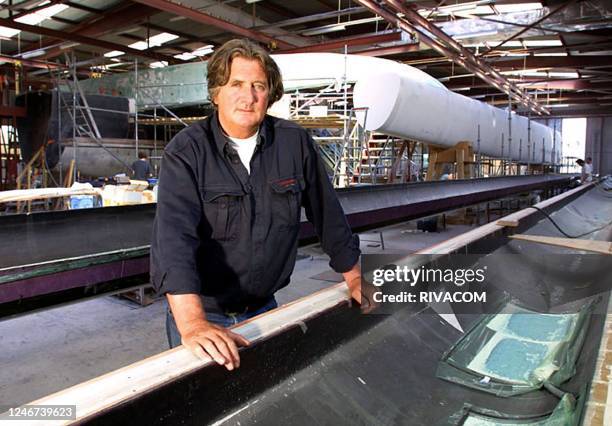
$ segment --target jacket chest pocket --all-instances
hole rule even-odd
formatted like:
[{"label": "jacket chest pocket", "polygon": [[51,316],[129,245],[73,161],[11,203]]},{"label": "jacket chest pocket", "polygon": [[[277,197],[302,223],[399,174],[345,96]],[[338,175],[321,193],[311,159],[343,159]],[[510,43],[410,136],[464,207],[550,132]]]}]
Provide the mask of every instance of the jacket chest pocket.
[{"label": "jacket chest pocket", "polygon": [[210,188],[206,187],[201,189],[202,195],[204,214],[211,229],[211,238],[219,241],[236,240],[239,236],[239,231],[242,218],[242,203],[245,192],[239,188]]},{"label": "jacket chest pocket", "polygon": [[273,213],[273,222],[278,224],[281,227],[291,227],[298,226],[300,221],[300,212],[302,192],[305,186],[303,176],[296,176],[281,179],[277,179],[270,181]]}]

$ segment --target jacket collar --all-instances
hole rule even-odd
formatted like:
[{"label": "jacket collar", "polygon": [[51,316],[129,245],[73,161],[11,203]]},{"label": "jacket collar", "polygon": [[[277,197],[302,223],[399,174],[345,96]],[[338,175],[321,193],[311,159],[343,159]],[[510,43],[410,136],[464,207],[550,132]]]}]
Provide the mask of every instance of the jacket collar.
[{"label": "jacket collar", "polygon": [[[264,119],[260,125],[258,138],[257,142],[257,146],[264,149],[272,144],[273,136],[273,119],[269,115],[265,115]],[[230,147],[228,138],[225,134],[221,127],[218,115],[218,111],[215,111],[211,118],[211,125],[215,142],[219,151],[220,152],[224,152]]]}]

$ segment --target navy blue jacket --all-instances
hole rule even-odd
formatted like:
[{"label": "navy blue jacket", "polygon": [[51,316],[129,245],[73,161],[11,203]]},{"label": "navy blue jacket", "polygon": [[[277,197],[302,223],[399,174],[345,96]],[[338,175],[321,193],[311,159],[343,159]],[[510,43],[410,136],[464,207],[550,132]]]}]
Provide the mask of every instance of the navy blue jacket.
[{"label": "navy blue jacket", "polygon": [[151,249],[151,268],[152,282],[159,292],[175,294],[195,293],[203,295],[206,310],[240,312],[265,302],[278,290],[288,284],[295,264],[302,206],[316,230],[324,250],[331,258],[330,265],[336,272],[346,272],[357,263],[360,254],[358,238],[351,231],[314,142],[305,129],[289,121],[266,116],[260,128],[258,143],[250,164],[250,175],[221,130],[217,113],[181,131],[166,147],[159,176],[158,199]]}]

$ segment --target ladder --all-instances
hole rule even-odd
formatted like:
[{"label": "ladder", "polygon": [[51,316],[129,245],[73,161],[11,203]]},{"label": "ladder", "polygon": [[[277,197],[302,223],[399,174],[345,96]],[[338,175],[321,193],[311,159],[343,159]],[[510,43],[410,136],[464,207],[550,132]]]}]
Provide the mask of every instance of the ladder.
[{"label": "ladder", "polygon": [[[59,70],[56,76],[57,81],[56,85],[60,101],[62,106],[62,110],[67,111],[73,126],[74,134],[75,155],[76,155],[77,143],[76,137],[82,137],[92,140],[117,161],[124,165],[127,171],[131,171],[131,166],[104,145],[102,137],[87,99],[81,86],[76,76],[76,67],[65,52],[65,58],[70,73],[66,74]],[[71,99],[66,99],[65,92],[61,92],[61,87],[66,87],[71,95]],[[74,174],[78,170],[75,167]],[[62,135],[58,135],[60,139]]]}]

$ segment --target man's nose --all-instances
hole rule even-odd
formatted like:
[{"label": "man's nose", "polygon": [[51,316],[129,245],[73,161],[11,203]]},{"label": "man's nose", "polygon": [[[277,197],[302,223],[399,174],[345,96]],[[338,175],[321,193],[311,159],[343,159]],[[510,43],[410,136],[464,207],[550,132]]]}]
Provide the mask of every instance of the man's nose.
[{"label": "man's nose", "polygon": [[254,87],[248,85],[244,85],[241,91],[241,98],[245,101],[246,101],[250,103],[248,104],[255,103],[257,99],[257,95]]}]

